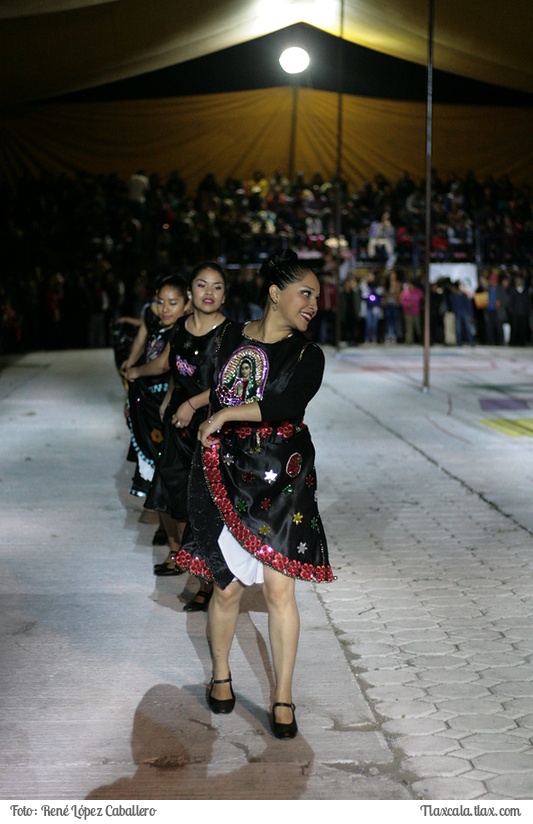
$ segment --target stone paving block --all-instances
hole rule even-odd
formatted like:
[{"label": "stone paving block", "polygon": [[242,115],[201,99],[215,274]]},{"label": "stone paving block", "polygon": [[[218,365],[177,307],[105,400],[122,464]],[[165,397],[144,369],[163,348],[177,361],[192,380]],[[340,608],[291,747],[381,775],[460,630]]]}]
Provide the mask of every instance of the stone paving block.
[{"label": "stone paving block", "polygon": [[501,775],[487,780],[487,790],[492,793],[494,798],[505,798],[517,800],[525,799],[530,801],[533,797],[533,775],[524,773],[517,775]]},{"label": "stone paving block", "polygon": [[[428,776],[432,777],[436,775],[443,777],[455,777],[472,771],[470,765],[463,763],[458,759],[451,757],[427,754],[423,756],[402,758],[401,765],[402,769],[420,778]],[[473,778],[470,773],[469,778]]]},{"label": "stone paving block", "polygon": [[485,783],[477,779],[471,780],[467,777],[463,775],[458,777],[448,777],[425,778],[413,782],[411,786],[414,791],[420,799],[429,800],[433,799],[460,800],[482,799],[486,791]]},{"label": "stone paving block", "polygon": [[415,756],[457,754],[461,751],[458,743],[449,739],[444,738],[438,735],[419,735],[415,737],[411,736],[400,736],[395,739],[395,743],[403,752],[406,756],[417,757]]},{"label": "stone paving block", "polygon": [[512,719],[508,719],[501,714],[492,714],[488,715],[479,713],[481,714],[472,714],[459,716],[455,716],[449,720],[449,724],[450,728],[458,730],[464,730],[480,732],[490,732],[499,733],[509,731],[514,729],[516,725]]}]

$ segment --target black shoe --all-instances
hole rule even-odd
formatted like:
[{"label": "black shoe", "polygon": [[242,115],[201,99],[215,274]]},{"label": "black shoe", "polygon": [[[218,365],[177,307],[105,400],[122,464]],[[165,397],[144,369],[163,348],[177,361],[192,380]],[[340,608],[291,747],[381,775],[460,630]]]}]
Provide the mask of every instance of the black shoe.
[{"label": "black shoe", "polygon": [[[230,674],[230,678],[219,680],[212,679],[210,685],[207,695],[207,703],[212,712],[218,714],[228,714],[233,711],[235,704],[235,697],[231,685],[232,679]],[[212,696],[212,689],[215,684],[221,684],[223,683],[230,683],[230,688],[232,697],[229,699],[217,699]]]},{"label": "black shoe", "polygon": [[152,541],[152,545],[159,546],[165,546],[168,542],[168,538],[165,528],[159,527],[156,531],[153,537]]},{"label": "black shoe", "polygon": [[176,567],[175,566],[171,567],[165,564],[154,566],[154,575],[162,577],[163,576],[176,576],[184,574],[184,570]]},{"label": "black shoe", "polygon": [[159,576],[174,576],[183,574],[184,570],[179,568],[175,566],[175,557],[173,554],[170,558],[162,563],[154,565],[154,575]]},{"label": "black shoe", "polygon": [[[208,605],[212,595],[212,591],[207,591],[200,589],[193,598],[188,603],[184,605],[183,610],[187,612],[203,611],[207,611]],[[200,601],[194,599],[201,598],[201,601]]]},{"label": "black shoe", "polygon": [[[297,735],[298,729],[295,717],[295,705],[281,702],[277,702],[272,705],[271,726],[272,731],[275,737],[279,739],[292,739]],[[275,707],[287,707],[292,709],[293,719],[291,723],[278,723],[275,718]]]}]

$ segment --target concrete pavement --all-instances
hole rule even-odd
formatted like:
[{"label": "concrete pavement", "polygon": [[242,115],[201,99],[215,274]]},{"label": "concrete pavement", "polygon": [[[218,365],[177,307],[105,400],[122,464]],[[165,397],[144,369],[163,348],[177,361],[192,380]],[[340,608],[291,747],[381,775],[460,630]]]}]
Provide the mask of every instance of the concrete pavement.
[{"label": "concrete pavement", "polygon": [[125,461],[129,434],[122,416],[123,393],[110,350],[40,353],[0,359],[0,513],[1,722],[0,789],[1,799],[466,799],[533,799],[532,533],[533,367],[530,349],[431,349],[429,392],[422,391],[422,350],[418,347],[374,347],[327,351],[325,383],[306,416],[316,444],[320,502],[338,582],[327,586],[297,585],[303,628],[294,690],[300,734],[292,743],[273,740],[266,723],[272,677],[268,655],[266,614],[260,590],[250,589],[243,604],[231,663],[238,704],[232,716],[211,716],[204,703],[205,686],[210,676],[204,614],[183,614],[183,599],[195,583],[187,577],[154,578],[151,569],[166,551],[150,545],[155,526],[138,500],[128,495],[132,465]]}]

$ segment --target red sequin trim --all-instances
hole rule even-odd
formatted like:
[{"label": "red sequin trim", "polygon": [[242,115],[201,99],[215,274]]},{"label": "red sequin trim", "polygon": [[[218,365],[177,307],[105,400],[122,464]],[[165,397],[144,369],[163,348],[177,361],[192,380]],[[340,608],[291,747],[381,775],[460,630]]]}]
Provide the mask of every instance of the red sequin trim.
[{"label": "red sequin trim", "polygon": [[273,427],[271,425],[267,424],[261,424],[261,425],[257,427],[257,431],[261,438],[267,438],[271,435],[273,431]]},{"label": "red sequin trim", "polygon": [[213,581],[213,576],[205,561],[194,557],[188,552],[182,549],[180,549],[175,558],[175,562],[176,566],[188,571],[192,574],[207,581]]},{"label": "red sequin trim", "polygon": [[294,430],[294,426],[290,422],[286,421],[279,426],[277,430],[277,434],[285,439],[289,439],[292,435]]},{"label": "red sequin trim", "polygon": [[[291,577],[298,578],[308,581],[325,582],[335,581],[331,566],[314,566],[310,564],[302,564],[297,560],[290,560],[281,553],[275,551],[273,547],[263,543],[260,538],[254,535],[242,521],[238,513],[234,510],[222,480],[219,464],[219,444],[214,444],[212,447],[203,451],[204,473],[211,490],[212,497],[220,512],[228,529],[236,539],[250,554],[278,571]],[[212,575],[204,562],[193,558],[182,550],[183,555],[191,559],[188,564],[182,564],[179,552],[176,561],[177,565],[188,569],[194,574],[212,581]],[[198,571],[193,570],[194,563],[198,566]]]}]

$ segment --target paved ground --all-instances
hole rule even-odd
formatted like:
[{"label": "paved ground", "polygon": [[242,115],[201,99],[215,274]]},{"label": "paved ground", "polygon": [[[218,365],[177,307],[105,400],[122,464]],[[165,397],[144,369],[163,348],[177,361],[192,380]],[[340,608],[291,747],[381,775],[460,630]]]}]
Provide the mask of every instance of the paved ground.
[{"label": "paved ground", "polygon": [[238,707],[230,717],[210,716],[203,697],[210,672],[203,614],[185,615],[181,600],[194,584],[186,577],[155,579],[150,569],[165,551],[150,544],[155,528],[137,500],[127,494],[132,466],[125,461],[129,433],[122,417],[123,392],[109,351],[38,353],[0,361],[0,565],[0,799],[249,799],[516,800],[533,798],[533,626],[532,536],[533,366],[531,349],[436,349],[431,351],[429,392],[422,391],[422,351],[413,347],[363,347],[327,353],[326,382],[307,413],[318,454],[320,502],[338,582],[327,586],[298,585],[303,630],[294,692],[301,735],[289,743],[271,737],[266,717],[272,677],[268,656],[265,611],[260,590],[250,589],[243,604],[232,661]]}]

